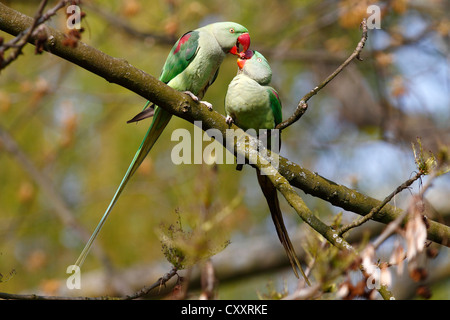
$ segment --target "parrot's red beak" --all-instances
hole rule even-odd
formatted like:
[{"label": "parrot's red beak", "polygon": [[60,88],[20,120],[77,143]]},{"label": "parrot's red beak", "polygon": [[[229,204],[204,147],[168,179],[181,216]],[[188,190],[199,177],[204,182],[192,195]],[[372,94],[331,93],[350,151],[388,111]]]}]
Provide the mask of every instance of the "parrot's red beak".
[{"label": "parrot's red beak", "polygon": [[239,57],[237,60],[238,67],[242,70],[244,67],[246,60],[250,59],[253,55],[255,53],[251,50],[246,50],[245,52],[241,52],[239,55]]},{"label": "parrot's red beak", "polygon": [[247,60],[238,58],[237,63],[240,70],[242,70],[244,67],[246,61]]},{"label": "parrot's red beak", "polygon": [[240,53],[244,52],[245,53],[248,49],[250,46],[250,37],[249,33],[245,33],[241,35],[240,35],[237,40],[243,47],[243,49]]},{"label": "parrot's red beak", "polygon": [[[230,51],[230,53],[243,57],[250,46],[250,37],[249,33],[244,33],[238,37],[236,44]],[[241,44],[243,48],[242,51],[239,51],[240,46]]]}]

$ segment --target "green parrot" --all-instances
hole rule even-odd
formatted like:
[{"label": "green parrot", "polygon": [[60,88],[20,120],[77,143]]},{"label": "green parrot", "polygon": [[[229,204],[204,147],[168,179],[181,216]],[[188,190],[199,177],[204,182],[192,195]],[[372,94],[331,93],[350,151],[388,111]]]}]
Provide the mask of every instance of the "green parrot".
[{"label": "green parrot", "polygon": [[[233,22],[220,22],[210,24],[186,33],[178,39],[171,50],[164,65],[159,79],[174,89],[184,92],[197,101],[203,97],[207,89],[215,80],[219,72],[219,68],[227,53],[242,55],[246,52],[250,45],[250,37],[247,29],[241,25]],[[128,122],[135,122],[153,116],[153,120],[124,177],[99,223],[75,264],[80,267],[83,263],[93,243],[118,199],[130,179],[145,158],[171,118],[171,114],[148,101],[141,112]],[[211,109],[211,104],[201,101]]]},{"label": "green parrot", "polygon": [[[261,129],[274,129],[278,124],[282,122],[282,106],[277,91],[269,86],[272,76],[272,72],[269,64],[265,57],[260,53],[256,51],[248,50],[238,58],[238,73],[233,79],[229,85],[225,100],[226,122],[229,124],[234,123],[244,130],[253,129],[257,132]],[[299,276],[296,268],[299,269],[308,285],[310,284],[297,257],[284,223],[277,195],[277,190],[266,175],[262,175],[258,169],[256,169],[258,181],[268,204],[275,227],[280,241],[283,245],[297,279]],[[267,146],[270,150],[270,138]]]}]

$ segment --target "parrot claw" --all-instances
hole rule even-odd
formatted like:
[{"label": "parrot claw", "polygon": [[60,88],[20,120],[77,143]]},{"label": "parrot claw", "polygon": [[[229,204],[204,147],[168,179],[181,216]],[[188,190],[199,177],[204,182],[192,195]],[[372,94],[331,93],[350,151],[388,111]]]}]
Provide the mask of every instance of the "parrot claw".
[{"label": "parrot claw", "polygon": [[198,97],[191,92],[189,91],[183,91],[183,93],[184,93],[192,98],[194,101],[199,102],[203,104],[211,111],[213,110],[213,108],[212,104],[206,101],[200,101]]},{"label": "parrot claw", "polygon": [[213,109],[213,108],[212,104],[206,101],[200,101],[200,103],[204,104],[211,112]]},{"label": "parrot claw", "polygon": [[199,100],[199,98],[191,92],[189,91],[183,91],[183,93],[184,93],[192,98],[194,101],[198,102]]},{"label": "parrot claw", "polygon": [[231,116],[227,115],[226,119],[225,119],[227,124],[230,125],[234,122],[233,118]]}]

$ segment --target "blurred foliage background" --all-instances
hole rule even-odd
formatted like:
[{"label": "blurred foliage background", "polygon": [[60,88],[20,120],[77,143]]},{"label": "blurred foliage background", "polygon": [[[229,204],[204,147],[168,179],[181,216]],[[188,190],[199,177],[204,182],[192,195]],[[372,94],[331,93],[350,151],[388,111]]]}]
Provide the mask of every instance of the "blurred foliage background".
[{"label": "blurred foliage background", "polygon": [[[245,25],[250,31],[253,49],[261,51],[268,59],[273,70],[272,85],[280,92],[284,119],[291,115],[301,97],[317,85],[352,53],[361,36],[359,25],[369,5],[375,3],[381,7],[381,29],[369,30],[369,39],[362,54],[364,61],[354,62],[323,90],[310,100],[309,109],[299,122],[283,132],[283,156],[327,178],[381,200],[416,171],[411,144],[420,136],[424,148],[437,154],[450,145],[449,70],[449,2],[444,0],[423,1],[399,0],[373,2],[352,0],[228,1],[133,0],[93,1],[84,0],[82,6],[84,12],[82,41],[112,56],[124,59],[157,78],[172,45],[184,32],[215,21],[234,21]],[[0,128],[16,142],[27,162],[0,146],[0,272],[3,276],[0,291],[58,293],[65,284],[67,266],[74,263],[85,243],[77,229],[89,234],[99,221],[150,123],[126,124],[144,105],[145,99],[50,54],[34,55],[34,46],[28,45],[21,56],[0,74]],[[250,166],[238,173],[233,165],[175,165],[170,161],[171,150],[178,143],[170,140],[172,130],[181,127],[193,132],[193,125],[175,117],[124,192],[96,242],[110,262],[106,263],[92,252],[83,266],[83,273],[108,270],[107,264],[122,272],[145,264],[148,279],[126,289],[132,291],[155,281],[171,268],[162,251],[160,234],[180,218],[184,231],[193,233],[185,242],[202,257],[220,252],[211,259],[213,263],[235,249],[241,255],[229,257],[231,271],[218,272],[218,297],[239,299],[271,296],[269,292],[295,288],[295,280],[277,238],[267,206]],[[435,180],[427,196],[438,221],[448,221],[450,212],[450,178],[446,175]],[[227,57],[218,78],[205,97],[218,112],[224,113],[223,103],[227,87],[237,70],[235,57]],[[255,245],[279,251],[281,259],[269,269],[239,271],[239,266],[256,251]],[[449,249],[442,246],[436,264],[446,271],[431,279],[433,298],[450,298]],[[297,240],[316,236],[306,227],[282,198],[282,207],[291,236]],[[321,200],[305,195],[306,204],[329,223],[340,210]],[[40,1],[2,0],[7,6],[33,17]],[[415,298],[415,285],[404,282],[395,283],[394,292],[401,298]],[[66,14],[60,12],[47,24],[64,32],[66,28]],[[395,199],[395,205],[406,208],[411,192],[406,191]],[[47,178],[42,181],[30,174],[30,166]],[[76,227],[62,216],[65,209],[76,222]],[[362,226],[377,234],[377,223]],[[343,220],[355,219],[356,215],[344,211]],[[162,267],[152,274],[152,263],[161,263]],[[96,294],[111,294],[111,288],[105,284],[105,292]],[[412,193],[420,189],[420,183],[414,183]],[[7,40],[12,37],[2,32],[0,36]],[[56,190],[53,194],[45,193],[46,188]],[[300,249],[306,242],[296,243]],[[63,203],[62,210],[54,203]],[[207,230],[199,235],[195,230]]]}]

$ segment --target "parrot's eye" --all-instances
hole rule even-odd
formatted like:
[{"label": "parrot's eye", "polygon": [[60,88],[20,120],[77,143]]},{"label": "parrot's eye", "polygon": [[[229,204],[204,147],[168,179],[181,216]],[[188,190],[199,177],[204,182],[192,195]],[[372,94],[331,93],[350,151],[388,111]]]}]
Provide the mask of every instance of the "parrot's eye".
[{"label": "parrot's eye", "polygon": [[229,31],[231,33],[235,33],[235,29],[234,28],[230,28]]},{"label": "parrot's eye", "polygon": [[262,58],[257,58],[257,62],[262,62]]}]

